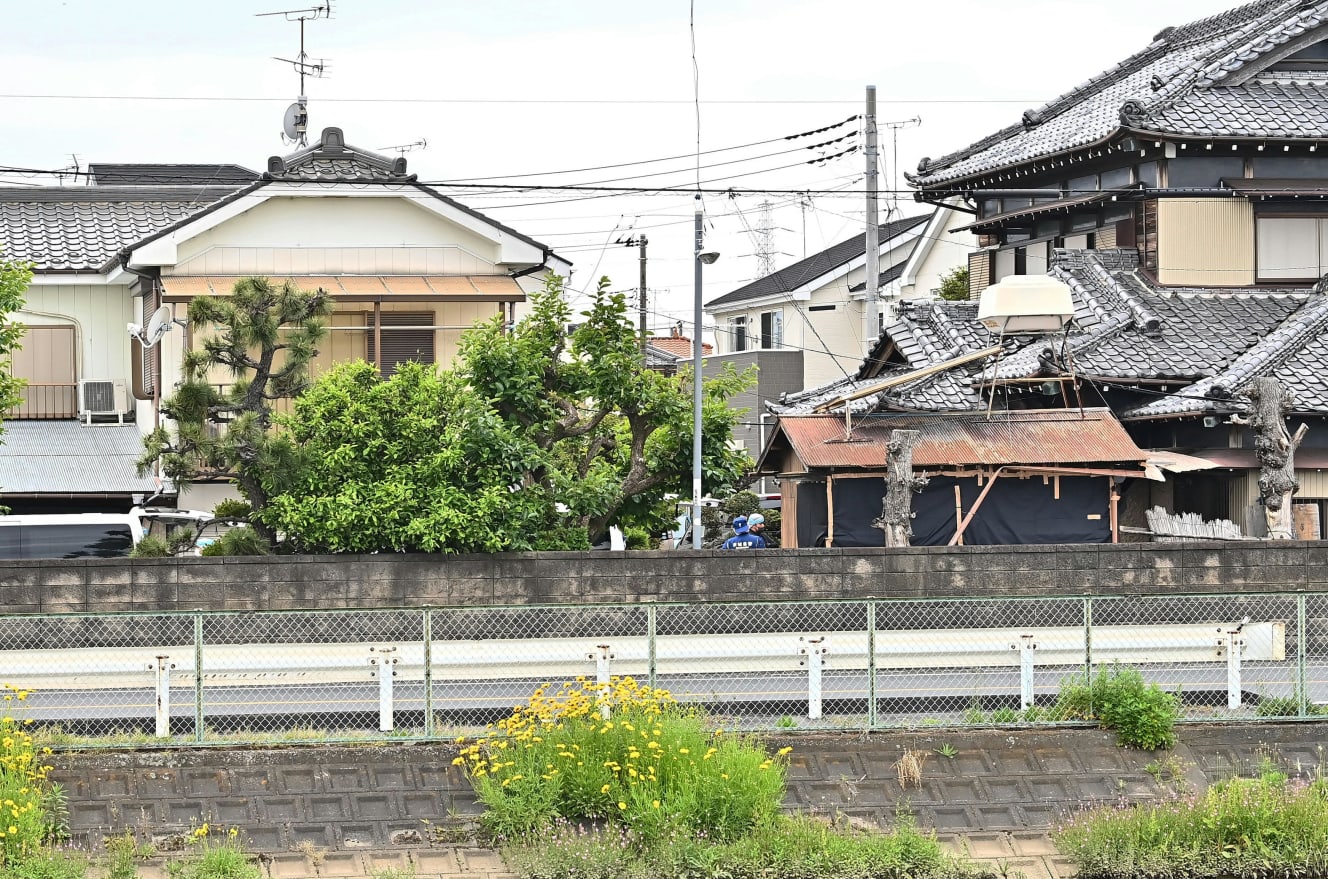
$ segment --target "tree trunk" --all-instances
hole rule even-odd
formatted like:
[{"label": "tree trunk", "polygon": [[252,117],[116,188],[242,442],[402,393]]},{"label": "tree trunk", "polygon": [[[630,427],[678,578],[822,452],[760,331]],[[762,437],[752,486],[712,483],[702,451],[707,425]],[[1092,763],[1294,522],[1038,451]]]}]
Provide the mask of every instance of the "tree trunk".
[{"label": "tree trunk", "polygon": [[910,546],[912,513],[911,506],[912,494],[927,483],[926,477],[915,478],[912,469],[912,451],[921,437],[917,430],[893,430],[887,446],[887,462],[888,468],[886,492],[881,517],[872,523],[885,532],[885,547]]},{"label": "tree trunk", "polygon": [[1292,396],[1279,381],[1269,376],[1255,379],[1248,394],[1253,403],[1253,410],[1248,422],[1255,432],[1255,453],[1260,466],[1259,486],[1263,502],[1269,539],[1291,539],[1295,536],[1292,520],[1292,498],[1299,487],[1294,470],[1294,454],[1308,428],[1303,423],[1293,437],[1286,428],[1286,412],[1294,403]]}]

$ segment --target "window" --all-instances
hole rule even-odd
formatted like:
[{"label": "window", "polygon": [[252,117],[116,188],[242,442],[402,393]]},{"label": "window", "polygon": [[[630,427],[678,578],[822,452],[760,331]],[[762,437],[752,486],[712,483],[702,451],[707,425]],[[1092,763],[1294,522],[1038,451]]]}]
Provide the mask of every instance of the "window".
[{"label": "window", "polygon": [[374,317],[372,313],[367,316],[367,349],[369,362],[378,364],[382,377],[391,377],[402,363],[409,361],[435,363],[435,331],[431,328],[434,322],[434,312],[393,312],[383,311],[382,316],[381,341],[382,347],[382,358],[379,362],[375,345]]},{"label": "window", "polygon": [[1315,280],[1328,271],[1328,218],[1308,217],[1256,217],[1256,242],[1259,280]]},{"label": "window", "polygon": [[747,350],[747,315],[732,317],[729,321],[729,332],[732,352],[739,352]]},{"label": "window", "polygon": [[760,348],[765,349],[782,348],[783,341],[782,310],[771,311],[762,312],[760,316],[761,326]]}]

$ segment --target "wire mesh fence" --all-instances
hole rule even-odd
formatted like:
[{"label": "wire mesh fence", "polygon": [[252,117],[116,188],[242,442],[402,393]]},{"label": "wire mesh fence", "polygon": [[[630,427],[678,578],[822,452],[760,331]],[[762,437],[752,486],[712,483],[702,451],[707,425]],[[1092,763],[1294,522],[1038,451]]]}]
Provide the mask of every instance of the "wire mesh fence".
[{"label": "wire mesh fence", "polygon": [[1219,595],[716,603],[464,608],[417,608],[37,616],[0,616],[0,682],[32,693],[6,703],[6,711],[33,724],[53,745],[106,746],[441,738],[471,733],[505,716],[543,684],[630,676],[702,708],[713,722],[731,729],[851,729],[1041,723],[1071,719],[1056,708],[1063,690],[1108,667],[1129,667],[1178,698],[1184,720],[1316,717],[1328,702],[1328,594]]}]

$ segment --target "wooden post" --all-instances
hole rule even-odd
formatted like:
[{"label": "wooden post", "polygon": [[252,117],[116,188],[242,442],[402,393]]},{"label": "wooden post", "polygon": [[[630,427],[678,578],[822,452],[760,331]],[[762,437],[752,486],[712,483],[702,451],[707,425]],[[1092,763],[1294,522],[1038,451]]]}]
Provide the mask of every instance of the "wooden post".
[{"label": "wooden post", "polygon": [[881,515],[872,525],[885,531],[885,547],[910,546],[912,510],[911,506],[912,494],[928,483],[926,477],[914,477],[912,469],[912,452],[920,438],[919,431],[897,429],[892,431],[887,446],[887,462],[886,491]]},{"label": "wooden post", "polygon": [[[955,498],[956,526],[957,531],[963,519],[962,500],[962,493],[960,484],[956,484],[954,488]],[[959,540],[959,545],[963,545],[962,534]]]},{"label": "wooden post", "polygon": [[1108,476],[1108,481],[1110,489],[1109,499],[1111,538],[1113,544],[1119,543],[1118,512],[1118,504],[1120,497],[1114,478]]},{"label": "wooden post", "polygon": [[833,476],[827,476],[826,487],[827,511],[827,526],[824,546],[828,548],[833,546],[834,530],[834,521]]},{"label": "wooden post", "polygon": [[1292,516],[1292,498],[1299,487],[1294,468],[1294,454],[1309,427],[1302,423],[1293,437],[1286,428],[1286,413],[1295,403],[1293,396],[1279,381],[1271,377],[1255,378],[1247,393],[1253,405],[1249,418],[1232,417],[1234,422],[1251,426],[1255,432],[1255,455],[1260,465],[1259,488],[1263,499],[1268,539],[1292,539],[1294,535]]}]

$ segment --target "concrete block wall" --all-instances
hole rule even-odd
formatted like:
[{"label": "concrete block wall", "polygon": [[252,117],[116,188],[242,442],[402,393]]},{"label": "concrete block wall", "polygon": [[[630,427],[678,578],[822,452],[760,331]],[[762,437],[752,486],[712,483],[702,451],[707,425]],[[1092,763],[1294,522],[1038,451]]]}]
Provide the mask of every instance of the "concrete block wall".
[{"label": "concrete block wall", "polygon": [[1328,591],[1328,542],[1281,541],[1272,542],[1034,546],[784,549],[753,552],[516,553],[493,555],[371,555],[119,560],[23,561],[0,566],[0,615],[164,611],[261,611],[341,608],[523,606],[527,605],[917,598],[1034,597]]}]

